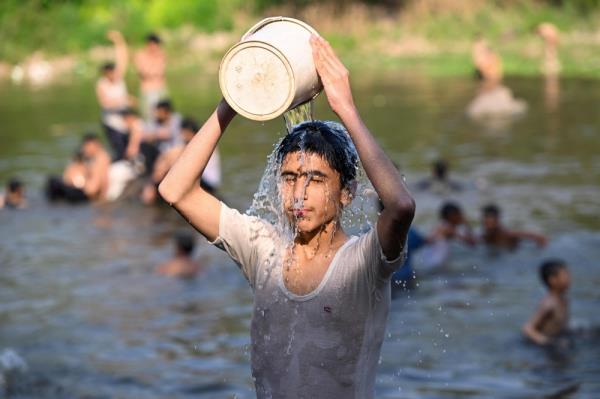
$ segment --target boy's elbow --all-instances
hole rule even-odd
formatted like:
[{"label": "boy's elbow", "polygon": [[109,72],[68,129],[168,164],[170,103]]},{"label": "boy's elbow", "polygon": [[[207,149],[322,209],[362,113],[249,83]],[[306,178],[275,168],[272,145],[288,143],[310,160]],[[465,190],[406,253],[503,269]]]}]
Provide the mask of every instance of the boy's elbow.
[{"label": "boy's elbow", "polygon": [[412,222],[415,214],[416,209],[416,205],[415,200],[409,194],[408,196],[399,198],[397,200],[393,207],[396,218],[398,220],[406,222]]},{"label": "boy's elbow", "polygon": [[531,331],[534,331],[534,329],[532,325],[528,322],[529,323],[526,323],[522,326],[521,331],[523,335],[524,336],[529,339],[534,340],[534,336],[535,334]]},{"label": "boy's elbow", "polygon": [[181,199],[179,195],[175,194],[169,187],[167,182],[163,179],[158,186],[158,191],[159,195],[163,198],[164,201],[171,205],[178,203]]}]

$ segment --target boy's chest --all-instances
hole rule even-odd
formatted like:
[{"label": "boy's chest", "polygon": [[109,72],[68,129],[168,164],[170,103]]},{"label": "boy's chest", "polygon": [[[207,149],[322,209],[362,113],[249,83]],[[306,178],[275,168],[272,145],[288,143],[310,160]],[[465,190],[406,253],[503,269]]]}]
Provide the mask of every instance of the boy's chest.
[{"label": "boy's chest", "polygon": [[332,258],[321,257],[310,259],[301,259],[289,257],[284,260],[281,272],[283,276],[283,282],[287,290],[294,294],[299,296],[306,295],[318,288],[325,277],[330,266],[332,266]]}]

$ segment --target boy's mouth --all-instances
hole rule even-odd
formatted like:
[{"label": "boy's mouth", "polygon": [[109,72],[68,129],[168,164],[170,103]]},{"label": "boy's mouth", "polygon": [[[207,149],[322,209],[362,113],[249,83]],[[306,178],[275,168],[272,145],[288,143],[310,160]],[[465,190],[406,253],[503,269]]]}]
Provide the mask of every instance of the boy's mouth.
[{"label": "boy's mouth", "polygon": [[308,209],[303,208],[301,209],[294,208],[292,211],[295,218],[302,218],[308,213]]}]

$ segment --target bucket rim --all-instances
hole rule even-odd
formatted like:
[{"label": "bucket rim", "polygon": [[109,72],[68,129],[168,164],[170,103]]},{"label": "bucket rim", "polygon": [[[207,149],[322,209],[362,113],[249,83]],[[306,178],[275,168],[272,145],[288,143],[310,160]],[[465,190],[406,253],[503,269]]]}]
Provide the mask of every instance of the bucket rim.
[{"label": "bucket rim", "polygon": [[[247,40],[236,44],[229,49],[224,56],[221,61],[219,69],[219,85],[225,99],[230,106],[239,114],[249,119],[257,121],[265,121],[274,119],[283,114],[291,106],[295,96],[296,88],[296,81],[293,69],[288,59],[280,50],[268,43],[258,40]],[[224,72],[224,67],[236,53],[249,47],[257,47],[263,50],[270,51],[281,60],[286,70],[290,77],[290,89],[283,104],[274,111],[267,114],[256,114],[248,111],[239,106],[231,96],[226,88]]]},{"label": "bucket rim", "polygon": [[313,34],[316,36],[320,36],[318,32],[311,26],[303,21],[294,18],[281,16],[275,16],[266,18],[260,21],[254,25],[242,36],[241,40],[245,40],[249,36],[255,33],[262,28],[267,25],[271,23],[285,21],[294,23],[300,26],[309,31],[309,33]]}]

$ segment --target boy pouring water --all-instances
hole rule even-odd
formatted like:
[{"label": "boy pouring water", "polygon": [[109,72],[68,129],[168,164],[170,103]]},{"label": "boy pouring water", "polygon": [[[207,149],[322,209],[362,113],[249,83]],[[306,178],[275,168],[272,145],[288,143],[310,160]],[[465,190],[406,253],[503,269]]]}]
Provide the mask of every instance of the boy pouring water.
[{"label": "boy pouring water", "polygon": [[[390,301],[390,275],[401,266],[406,255],[404,244],[416,207],[399,173],[365,126],[354,104],[347,70],[324,39],[313,36],[311,42],[315,64],[330,105],[344,125],[320,122],[308,122],[298,125],[281,142],[276,151],[281,209],[294,232],[292,240],[286,246],[279,230],[263,219],[242,214],[230,208],[202,189],[197,183],[221,135],[236,113],[222,100],[159,186],[159,193],[204,236],[229,254],[240,267],[254,291],[254,306],[251,329],[252,343],[251,363],[258,398],[371,398],[374,394],[375,371],[385,330]],[[364,235],[349,237],[340,225],[341,210],[351,202],[358,157],[384,206],[375,226]]]}]

